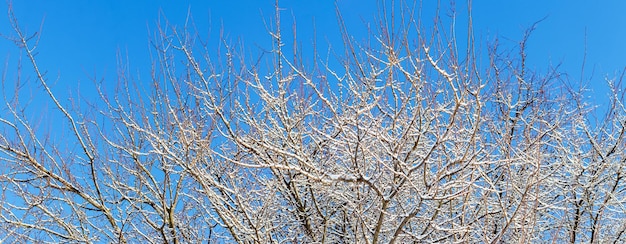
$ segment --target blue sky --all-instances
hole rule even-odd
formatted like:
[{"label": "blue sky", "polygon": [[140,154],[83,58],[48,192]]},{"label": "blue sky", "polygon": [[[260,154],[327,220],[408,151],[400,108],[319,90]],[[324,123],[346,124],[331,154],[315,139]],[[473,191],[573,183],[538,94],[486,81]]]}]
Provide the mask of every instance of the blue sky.
[{"label": "blue sky", "polygon": [[[222,29],[231,40],[243,40],[248,50],[256,53],[255,44],[270,49],[270,40],[265,22],[274,16],[274,0],[188,1],[129,1],[113,0],[107,1],[31,0],[27,1],[14,1],[13,6],[22,28],[30,33],[42,29],[37,58],[42,69],[47,70],[57,92],[63,92],[80,84],[92,85],[88,78],[95,76],[114,85],[118,51],[128,58],[131,68],[139,73],[149,72],[149,41],[156,28],[158,21],[164,17],[172,23],[182,24],[190,12],[200,31],[216,40]],[[566,1],[504,1],[486,0],[473,2],[473,15],[476,40],[484,44],[498,37],[505,46],[513,47],[531,24],[545,17],[530,39],[528,52],[529,66],[543,72],[551,65],[562,63],[561,71],[569,73],[574,80],[580,79],[582,62],[586,47],[587,53],[585,79],[596,92],[590,95],[590,99],[605,96],[604,77],[616,77],[626,65],[626,1]],[[333,45],[340,39],[335,12],[335,1],[306,1],[287,0],[281,1],[283,21],[287,22],[296,19],[298,38],[303,44],[311,43],[313,22],[315,22],[317,41]],[[348,0],[338,0],[337,4],[342,12],[351,33],[356,36],[365,35],[365,22],[373,20],[376,12],[376,1]],[[3,61],[8,61],[11,68],[21,53],[8,40],[2,40],[0,46]],[[0,5],[0,34],[12,35],[6,15],[7,3]],[[434,10],[434,1],[425,1],[423,10],[427,18]],[[459,12],[464,12],[464,3],[458,3]],[[428,23],[431,19],[425,18],[423,23]],[[283,30],[292,31],[289,25]],[[13,70],[9,69],[8,78]]]}]

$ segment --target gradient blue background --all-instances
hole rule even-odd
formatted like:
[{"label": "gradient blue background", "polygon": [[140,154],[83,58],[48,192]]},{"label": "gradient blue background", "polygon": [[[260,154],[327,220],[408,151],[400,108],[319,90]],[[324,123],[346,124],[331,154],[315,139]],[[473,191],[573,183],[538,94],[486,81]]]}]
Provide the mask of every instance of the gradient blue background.
[{"label": "gradient blue background", "polygon": [[[130,1],[112,0],[108,1],[30,0],[13,2],[13,7],[22,28],[29,33],[42,30],[36,57],[41,69],[45,70],[55,92],[61,96],[80,87],[81,96],[89,97],[93,91],[90,78],[95,77],[102,80],[104,85],[115,85],[118,53],[130,64],[130,70],[141,77],[150,73],[149,40],[154,36],[159,21],[182,25],[190,12],[200,32],[206,37],[217,41],[222,29],[229,40],[242,40],[251,53],[260,52],[255,46],[271,49],[266,22],[274,18],[274,1],[265,0],[191,1]],[[607,102],[606,78],[618,77],[626,64],[626,1],[617,0],[607,1],[523,1],[519,0],[507,1],[488,0],[473,2],[473,15],[476,40],[484,45],[498,37],[505,47],[514,47],[523,36],[524,30],[540,19],[548,17],[538,24],[528,46],[528,66],[539,71],[546,71],[550,65],[562,64],[560,70],[569,74],[572,81],[582,80],[594,91],[588,94],[590,100],[602,106]],[[312,30],[315,25],[318,43],[325,48],[327,44],[341,46],[335,11],[335,1],[304,1],[286,0],[281,2],[283,22],[290,24],[283,26],[284,31],[291,32],[290,21],[295,20],[297,24],[298,41],[306,46],[313,40]],[[337,5],[342,12],[351,33],[357,38],[365,38],[365,22],[373,21],[377,6],[376,1],[350,0],[337,0]],[[8,85],[15,76],[14,68],[21,52],[9,41],[0,39],[0,51],[4,74]],[[13,36],[6,16],[7,4],[0,5],[0,33],[5,36]],[[423,24],[429,24],[435,8],[435,1],[425,1]],[[465,3],[456,3],[459,14],[459,24],[465,22]],[[587,55],[584,73],[580,72],[586,50]],[[448,13],[449,6],[444,4],[442,13]],[[33,82],[32,74],[23,72],[27,77]]]}]

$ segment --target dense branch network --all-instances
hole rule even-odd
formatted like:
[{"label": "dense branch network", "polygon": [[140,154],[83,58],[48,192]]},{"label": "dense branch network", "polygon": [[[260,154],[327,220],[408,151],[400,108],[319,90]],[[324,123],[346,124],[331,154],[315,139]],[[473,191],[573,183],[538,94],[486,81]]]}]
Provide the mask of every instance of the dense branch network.
[{"label": "dense branch network", "polygon": [[[626,240],[624,180],[624,135],[626,123],[620,80],[608,82],[613,95],[608,115],[601,122],[590,122],[591,109],[583,100],[584,91],[575,89],[557,69],[541,75],[525,67],[527,34],[513,55],[494,44],[486,54],[488,62],[480,62],[471,37],[465,51],[458,51],[456,38],[437,26],[427,32],[407,7],[391,12],[392,6],[381,6],[379,26],[369,34],[373,42],[365,44],[352,39],[339,15],[344,47],[333,51],[341,58],[338,66],[313,54],[316,65],[309,66],[294,57],[302,57],[297,48],[286,51],[277,3],[272,49],[253,65],[225,41],[215,53],[191,27],[179,28],[165,24],[159,27],[153,45],[156,55],[149,87],[137,87],[127,71],[121,68],[118,88],[111,94],[102,86],[98,102],[90,103],[92,114],[68,108],[57,95],[35,57],[36,42],[21,31],[16,19],[9,13],[17,43],[34,69],[36,80],[66,122],[58,129],[66,132],[64,140],[54,140],[41,133],[23,110],[20,81],[3,80],[5,110],[0,118],[0,242],[129,242],[178,243],[213,241],[244,243],[373,243],[452,242],[492,243],[509,242],[618,242]],[[13,85],[15,94],[6,94]]]}]

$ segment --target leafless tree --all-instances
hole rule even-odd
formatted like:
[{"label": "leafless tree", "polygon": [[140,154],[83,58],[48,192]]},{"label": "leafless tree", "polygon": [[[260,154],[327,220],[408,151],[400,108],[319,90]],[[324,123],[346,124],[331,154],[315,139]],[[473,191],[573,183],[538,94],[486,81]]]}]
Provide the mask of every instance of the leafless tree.
[{"label": "leafless tree", "polygon": [[403,2],[398,6],[381,4],[376,28],[371,28],[370,41],[360,42],[351,36],[338,12],[344,47],[328,50],[338,60],[300,53],[297,43],[286,43],[281,26],[278,4],[270,34],[274,45],[257,60],[222,37],[220,47],[209,46],[191,26],[159,25],[153,42],[154,63],[149,81],[135,79],[121,64],[115,90],[99,85],[99,100],[64,103],[35,57],[38,36],[23,32],[10,9],[8,14],[14,31],[9,37],[22,51],[40,89],[63,121],[55,121],[56,138],[44,131],[28,112],[22,76],[3,76],[4,106],[0,120],[0,234],[2,242],[140,242],[333,243],[401,243],[418,242],[485,243],[518,242],[626,242],[625,145],[626,116],[621,78],[607,80],[612,92],[606,117],[593,121],[594,107],[584,99],[585,91],[554,67],[542,74],[526,67],[526,45],[533,25],[516,47],[500,47],[495,41],[484,51],[476,49],[469,12],[468,38],[457,39],[454,26],[443,26],[441,18],[428,28],[413,14],[415,3]]}]

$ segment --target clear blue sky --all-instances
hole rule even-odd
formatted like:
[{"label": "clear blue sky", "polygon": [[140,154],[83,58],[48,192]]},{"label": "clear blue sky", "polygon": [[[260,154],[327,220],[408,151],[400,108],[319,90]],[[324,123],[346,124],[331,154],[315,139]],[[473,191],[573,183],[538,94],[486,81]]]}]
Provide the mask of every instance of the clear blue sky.
[{"label": "clear blue sky", "polygon": [[[221,28],[232,39],[241,38],[250,50],[254,51],[254,44],[270,48],[269,40],[263,20],[267,20],[274,15],[274,0],[182,1],[132,1],[110,0],[104,1],[31,0],[27,1],[14,1],[13,6],[22,28],[32,33],[44,25],[37,56],[41,68],[48,71],[48,77],[54,80],[59,79],[53,88],[58,92],[74,88],[79,82],[91,85],[89,78],[95,74],[111,84],[115,84],[116,54],[118,50],[128,56],[132,69],[148,73],[150,61],[148,55],[150,33],[154,32],[160,15],[166,17],[171,23],[183,24],[189,10],[201,31],[205,30],[216,39]],[[602,89],[605,76],[615,77],[626,65],[626,1],[619,0],[603,1],[538,1],[518,0],[506,1],[486,0],[473,2],[473,13],[476,39],[484,43],[498,36],[504,45],[512,46],[523,36],[523,31],[533,23],[547,16],[537,27],[529,43],[529,66],[545,71],[548,65],[562,63],[561,71],[568,72],[574,79],[579,80],[586,39],[587,57],[585,78],[589,78],[592,70],[594,75],[589,84],[600,93],[592,96],[604,96],[606,91]],[[282,18],[288,21],[295,18],[298,24],[298,38],[304,44],[310,43],[313,18],[317,30],[318,42],[334,42],[340,40],[333,1],[283,0],[281,4],[283,9]],[[350,0],[337,0],[338,6],[343,13],[348,25],[355,35],[363,34],[364,21],[371,21],[376,10],[376,1]],[[0,48],[3,61],[9,60],[10,65],[18,59],[19,52],[9,41],[0,40]],[[7,5],[3,2],[0,6],[0,34],[11,35],[6,14]],[[433,12],[433,4],[424,4],[424,11]]]}]

